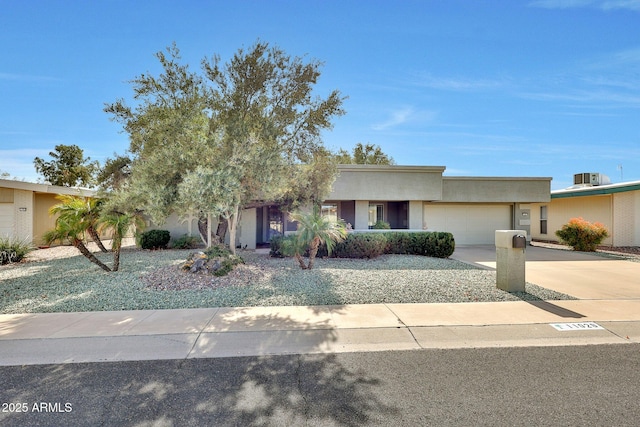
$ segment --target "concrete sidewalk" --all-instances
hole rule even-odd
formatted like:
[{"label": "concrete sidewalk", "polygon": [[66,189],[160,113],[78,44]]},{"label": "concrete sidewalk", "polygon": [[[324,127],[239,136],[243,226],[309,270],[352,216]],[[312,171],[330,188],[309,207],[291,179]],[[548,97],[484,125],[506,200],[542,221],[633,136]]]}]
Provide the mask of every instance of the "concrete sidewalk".
[{"label": "concrete sidewalk", "polygon": [[[640,343],[640,263],[611,260],[591,255],[537,248],[527,248],[527,281],[581,298],[577,300],[555,301],[442,304],[387,304],[297,307],[263,307],[36,314],[0,315],[0,365],[11,365],[251,356],[261,355],[475,347],[534,346]],[[453,258],[491,268],[492,256],[489,247],[463,247],[457,249]],[[554,324],[576,324],[584,329],[559,330]]]}]

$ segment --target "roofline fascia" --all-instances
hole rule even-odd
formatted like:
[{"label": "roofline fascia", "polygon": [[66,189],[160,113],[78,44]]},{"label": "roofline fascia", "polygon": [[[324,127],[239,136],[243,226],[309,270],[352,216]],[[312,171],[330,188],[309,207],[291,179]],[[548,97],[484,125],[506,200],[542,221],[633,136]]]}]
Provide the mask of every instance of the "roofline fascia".
[{"label": "roofline fascia", "polygon": [[36,193],[56,194],[75,195],[90,197],[95,197],[98,191],[85,188],[57,186],[48,184],[35,183],[22,181],[0,179],[0,187],[15,189],[19,190],[32,191]]},{"label": "roofline fascia", "polygon": [[486,176],[488,177],[480,176],[443,176],[443,180],[476,180],[499,181],[552,181],[553,177],[506,177]]},{"label": "roofline fascia", "polygon": [[356,172],[366,171],[385,172],[416,172],[439,173],[443,173],[446,168],[445,166],[415,166],[407,165],[409,166],[401,165],[371,165],[349,164],[339,164],[337,167],[339,171]]},{"label": "roofline fascia", "polygon": [[551,199],[567,198],[576,197],[582,197],[600,195],[604,195],[624,192],[640,190],[640,183],[631,185],[623,186],[609,186],[593,187],[586,190],[564,191],[556,193],[551,192]]}]

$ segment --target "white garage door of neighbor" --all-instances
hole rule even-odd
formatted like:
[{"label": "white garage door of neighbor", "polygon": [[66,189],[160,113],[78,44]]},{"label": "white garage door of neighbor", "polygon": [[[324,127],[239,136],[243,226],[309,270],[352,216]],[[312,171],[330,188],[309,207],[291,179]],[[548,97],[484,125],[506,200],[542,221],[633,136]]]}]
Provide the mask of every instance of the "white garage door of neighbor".
[{"label": "white garage door of neighbor", "polygon": [[14,207],[13,203],[0,203],[0,238],[13,237],[14,231]]},{"label": "white garage door of neighbor", "polygon": [[482,205],[470,206],[448,205],[436,205],[426,204],[424,211],[424,220],[429,230],[451,232],[457,244],[495,244],[495,230],[511,229],[511,205]]}]

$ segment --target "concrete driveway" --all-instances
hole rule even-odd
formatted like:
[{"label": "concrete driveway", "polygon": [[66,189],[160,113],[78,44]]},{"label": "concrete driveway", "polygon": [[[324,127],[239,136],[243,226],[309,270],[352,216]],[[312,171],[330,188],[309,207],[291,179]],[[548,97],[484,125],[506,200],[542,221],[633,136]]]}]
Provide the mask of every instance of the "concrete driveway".
[{"label": "concrete driveway", "polygon": [[[573,296],[579,299],[598,299],[602,300],[623,299],[640,299],[640,262],[613,259],[593,254],[533,246],[527,246],[525,254],[526,260],[526,282],[534,284]],[[496,269],[496,254],[494,245],[486,245],[468,246],[462,245],[457,247],[451,258],[491,269]]]}]

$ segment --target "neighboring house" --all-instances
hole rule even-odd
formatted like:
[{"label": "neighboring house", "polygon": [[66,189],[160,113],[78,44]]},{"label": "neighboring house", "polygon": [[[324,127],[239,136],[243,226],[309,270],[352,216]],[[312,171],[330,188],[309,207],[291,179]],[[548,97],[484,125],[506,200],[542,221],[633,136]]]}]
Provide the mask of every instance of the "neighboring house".
[{"label": "neighboring house", "polygon": [[532,238],[540,240],[556,241],[560,240],[554,233],[572,218],[581,217],[590,222],[599,222],[605,225],[609,232],[609,237],[603,241],[603,245],[622,246],[640,246],[640,181],[610,184],[608,179],[603,174],[590,173],[574,175],[575,185],[566,189],[552,191],[550,202],[532,205]]},{"label": "neighboring house", "polygon": [[54,197],[58,195],[71,195],[92,196],[96,193],[91,190],[24,182],[20,181],[0,179],[0,237],[7,237],[27,240],[36,245],[40,245],[44,243],[42,239],[43,234],[55,226],[55,219],[48,214],[49,207],[61,202]]},{"label": "neighboring house", "polygon": [[[322,205],[322,210],[325,215],[344,219],[355,230],[368,230],[378,219],[388,222],[392,229],[446,231],[453,233],[457,244],[495,244],[495,229],[523,229],[530,235],[530,208],[532,203],[549,203],[551,178],[526,177],[442,177],[445,167],[433,166],[340,165],[338,177],[328,198]],[[288,221],[286,214],[281,212],[277,205],[243,210],[238,232],[239,246],[251,248],[268,243],[272,235],[295,230],[296,225]],[[168,229],[174,237],[197,232],[196,218],[181,222],[173,215],[161,228]]]}]

